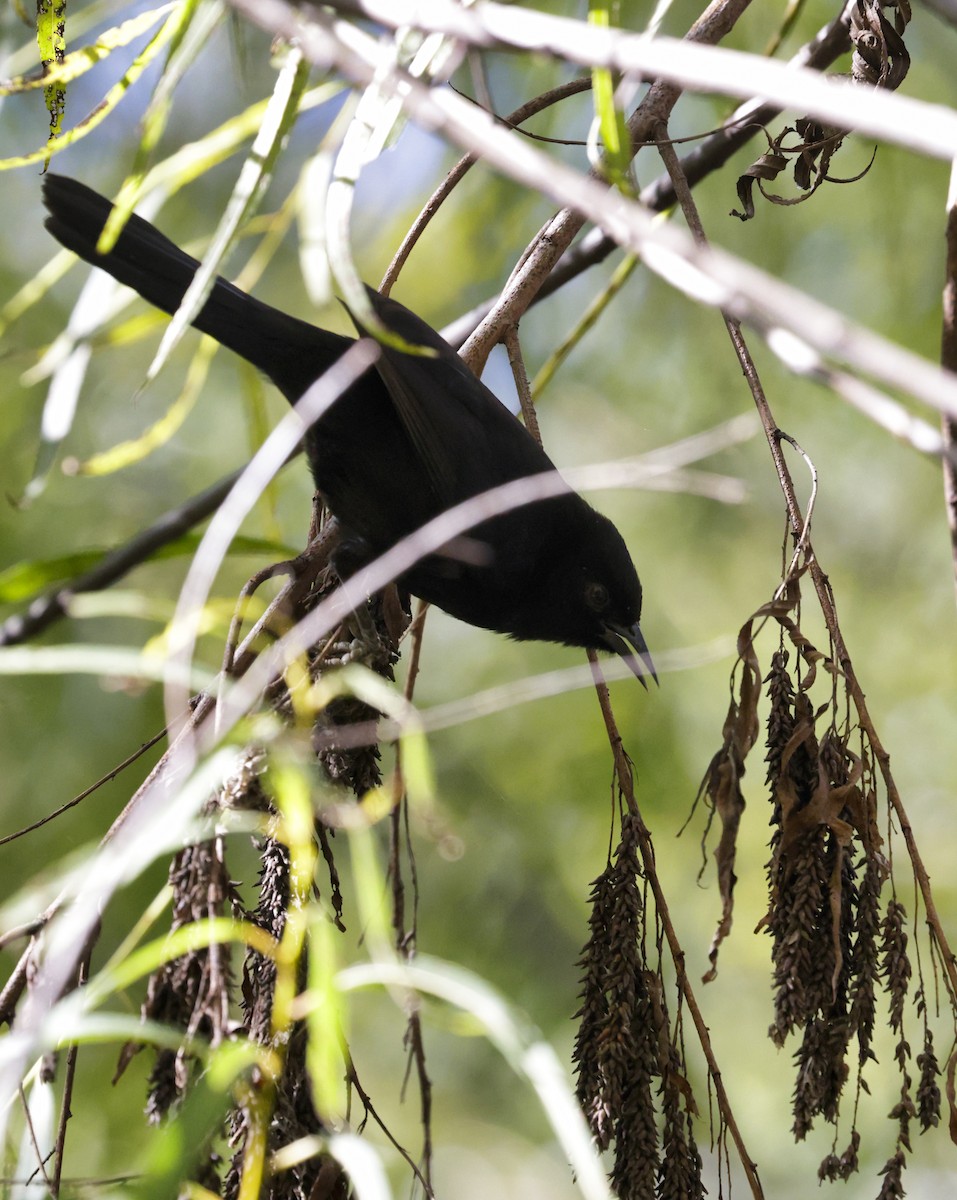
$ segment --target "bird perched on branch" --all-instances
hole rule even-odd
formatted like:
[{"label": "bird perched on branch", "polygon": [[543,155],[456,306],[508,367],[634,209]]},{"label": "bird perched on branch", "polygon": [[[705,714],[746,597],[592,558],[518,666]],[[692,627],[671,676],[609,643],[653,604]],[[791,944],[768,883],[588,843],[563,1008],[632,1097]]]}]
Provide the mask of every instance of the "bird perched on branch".
[{"label": "bird perched on branch", "polygon": [[[506,482],[556,471],[543,450],[434,329],[397,302],[368,289],[377,318],[408,344],[427,348],[429,355],[409,354],[383,344],[377,364],[362,375],[307,432],[304,443],[316,486],[341,527],[341,542],[335,561],[340,573],[352,572],[452,506]],[[639,626],[642,591],[632,560],[616,527],[567,486],[559,495],[522,506],[477,524],[468,534],[468,555],[450,547],[421,559],[398,580],[407,590],[469,623],[522,639],[545,640],[620,654],[640,680],[656,674]],[[48,173],[43,184],[48,229],[62,244],[168,313],[175,313],[199,265],[145,220],[132,215],[111,251],[100,256],[95,247],[112,207],[109,201],[76,180]],[[259,368],[293,404],[348,348],[354,340],[310,325],[252,298],[220,277],[192,324]]]}]

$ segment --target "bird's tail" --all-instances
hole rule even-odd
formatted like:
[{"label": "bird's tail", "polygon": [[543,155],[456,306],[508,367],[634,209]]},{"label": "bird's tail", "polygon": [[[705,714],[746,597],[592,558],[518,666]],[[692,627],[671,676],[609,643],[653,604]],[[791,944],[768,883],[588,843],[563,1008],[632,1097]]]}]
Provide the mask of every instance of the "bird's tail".
[{"label": "bird's tail", "polygon": [[[200,264],[142,218],[131,215],[113,249],[103,256],[95,248],[112,207],[110,201],[74,179],[48,173],[43,180],[44,201],[49,211],[46,227],[61,244],[139,293],[147,301],[170,315],[176,311]],[[294,402],[321,372],[343,354],[352,341],[292,317],[253,298],[220,277],[192,324],[261,369]]]}]

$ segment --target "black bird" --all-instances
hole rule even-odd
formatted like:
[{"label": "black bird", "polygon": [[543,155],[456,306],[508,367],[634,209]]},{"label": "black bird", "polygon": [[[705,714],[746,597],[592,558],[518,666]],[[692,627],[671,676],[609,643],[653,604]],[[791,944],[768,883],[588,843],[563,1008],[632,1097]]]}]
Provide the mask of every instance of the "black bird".
[{"label": "black bird", "polygon": [[[435,356],[410,355],[383,345],[379,360],[306,432],[305,445],[314,481],[343,532],[336,568],[357,569],[454,504],[509,481],[556,469],[524,427],[477,378],[438,333],[402,305],[369,289],[369,297],[380,320],[409,343],[430,348]],[[615,526],[571,490],[517,509],[477,525],[468,536],[477,555],[434,554],[420,561],[399,580],[409,591],[469,623],[523,639],[544,640],[619,653],[642,683],[646,673],[657,679],[639,624],[643,592],[630,556]],[[48,229],[62,244],[170,314],[175,313],[199,264],[143,219],[132,215],[111,252],[99,256],[95,246],[112,207],[109,201],[76,180],[48,173],[43,184]],[[284,314],[219,278],[193,325],[258,367],[292,404],[354,341]]]}]

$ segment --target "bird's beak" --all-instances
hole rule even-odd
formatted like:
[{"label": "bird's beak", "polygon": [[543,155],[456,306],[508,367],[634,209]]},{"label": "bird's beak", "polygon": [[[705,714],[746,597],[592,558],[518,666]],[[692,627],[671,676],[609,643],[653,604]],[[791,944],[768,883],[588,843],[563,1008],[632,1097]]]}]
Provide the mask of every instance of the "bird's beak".
[{"label": "bird's beak", "polygon": [[659,683],[653,662],[638,623],[628,627],[612,623],[605,624],[603,640],[606,646],[622,657],[641,684],[647,689],[645,675],[650,675],[657,685]]}]

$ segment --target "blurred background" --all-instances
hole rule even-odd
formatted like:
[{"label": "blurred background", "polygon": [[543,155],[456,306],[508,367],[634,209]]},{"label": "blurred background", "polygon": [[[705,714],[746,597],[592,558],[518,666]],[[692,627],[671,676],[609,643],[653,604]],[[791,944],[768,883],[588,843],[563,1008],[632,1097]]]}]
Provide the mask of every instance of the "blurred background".
[{"label": "blurred background", "polygon": [[[569,1064],[591,881],[603,870],[609,846],[612,764],[595,695],[587,688],[480,717],[431,735],[444,838],[414,827],[419,887],[419,949],[476,971],[520,1007]],[[954,579],[939,469],[821,388],[787,374],[755,338],[751,342],[778,425],[799,441],[819,472],[813,536],[872,715],[892,761],[946,928],[957,938],[954,814],[957,698]],[[737,630],[779,583],[786,515],[767,447],[759,434],[701,463],[746,485],[740,505],[660,489],[608,492],[591,497],[623,530],[645,587],[643,627],[662,685],[647,693],[631,678],[611,685],[616,715],[637,773],[638,795],[693,983],[702,976],[720,906],[701,807],[688,822],[701,777],[720,743]],[[825,186],[803,206],[759,205],[752,222],[732,219],[735,178],[763,148],[759,138],[694,192],[712,240],[932,361],[939,351],[948,165],[885,145],[860,183]],[[199,401],[174,439],[131,468],[98,477],[69,476],[55,466],[39,496],[21,503],[35,464],[46,385],[27,374],[65,324],[88,268],[79,264],[2,336],[0,567],[119,545],[157,516],[247,461],[261,435],[256,382],[227,352],[218,353]],[[719,316],[677,294],[639,265],[600,322],[577,347],[538,405],[545,448],[560,467],[638,456],[718,425],[753,408]],[[825,1127],[797,1146],[790,1138],[791,1048],[777,1051],[764,1035],[772,1018],[768,937],[753,932],[764,913],[769,807],[758,749],[749,764],[738,856],[735,924],[713,984],[696,986],[730,1098],[769,1197],[807,1196],[834,1133]],[[436,1188],[441,1197],[558,1200],[578,1194],[537,1102],[485,1040],[428,1003],[424,1031],[435,1102]],[[75,674],[0,677],[0,835],[16,830],[78,794],[160,730],[164,720],[159,688]],[[496,292],[551,206],[480,165],[453,194],[412,254],[394,294],[438,328]],[[74,425],[60,456],[82,460],[148,428],[178,396],[197,341],[190,333],[156,382],[141,388],[160,325],[137,338],[97,339]],[[360,179],[351,243],[362,278],[376,284],[407,227],[459,152],[413,126]],[[275,79],[265,35],[227,19],[179,86],[157,160],[269,94]],[[431,612],[415,701],[430,706],[581,661],[574,650],[510,642]],[[69,1161],[71,1176],[122,1176],[152,1136],[139,1114],[149,1052],[113,1087],[114,1049],[83,1051]],[[74,850],[96,843],[160,752],[158,747],[75,809],[0,852],[5,898],[55,875]],[[384,994],[357,1000],[350,1039],[358,1073],[390,1128],[412,1150],[418,1145],[416,1097],[404,1094],[403,1015]],[[188,562],[177,558],[141,567],[119,586],[139,599],[133,616],[63,620],[37,641],[139,647],[168,618]],[[43,228],[38,165],[4,172],[0,306],[38,274],[57,249]],[[55,157],[52,167],[112,196],[132,165],[155,64],[97,131]],[[861,1098],[862,1171],[841,1188],[846,1200],[876,1196],[895,1133],[887,1114],[899,1098],[888,1033],[867,1076],[872,1094]],[[956,31],[922,8],[909,26],[907,94],[953,107]],[[532,374],[610,277],[617,255],[527,314],[520,331]],[[177,193],[155,222],[184,245],[212,231],[238,172],[238,155]],[[287,468],[243,531],[294,548],[302,546],[310,518],[311,482],[301,461]],[[294,230],[256,288],[256,295],[317,323],[350,332],[336,302],[317,312],[303,291]],[[491,55],[487,62],[490,92],[500,114],[567,76],[557,64]],[[957,1192],[957,1152],[943,1127],[915,1141],[907,1192],[931,1200]],[[337,98],[298,121],[261,210],[278,208],[340,108]],[[3,101],[0,156],[16,156],[43,145],[47,121],[40,92]],[[66,125],[89,112],[136,53],[136,42],[70,86]],[[585,139],[593,110],[587,93],[536,118],[531,128],[556,138]],[[104,916],[103,955],[165,876],[161,862]],[[687,95],[676,108],[671,133],[684,137],[713,128],[731,111],[725,101]],[[781,5],[754,3],[727,44],[759,52],[781,21]],[[233,556],[218,578],[215,594],[229,601],[263,558]],[[865,168],[873,145],[851,136],[831,169],[848,178]],[[834,14],[813,0],[784,44],[789,54]],[[708,1095],[700,1055],[687,1033],[701,1120],[698,1143],[707,1154]],[[900,840],[893,846],[897,893],[913,917],[916,897]],[[510,404],[515,395],[504,356],[495,355],[484,378]],[[697,13],[683,0],[670,9],[663,32],[681,35]],[[2,19],[8,53],[31,40],[11,8]],[[363,952],[348,891],[343,961]],[[826,648],[825,628],[806,599],[801,625]],[[256,860],[237,840],[233,872],[253,879]],[[663,170],[650,149],[635,164],[642,186]],[[650,12],[628,2],[621,23],[641,29]],[[275,423],[286,404],[266,389],[264,414]],[[582,168],[585,150],[573,145],[549,150]],[[222,639],[206,639],[203,660],[216,667]],[[398,1191],[405,1168],[382,1142]],[[805,501],[810,479],[798,459],[792,467]],[[105,9],[92,31],[116,22],[119,9]],[[757,646],[765,672],[777,638]],[[228,266],[237,272],[247,252],[241,245]]]}]

